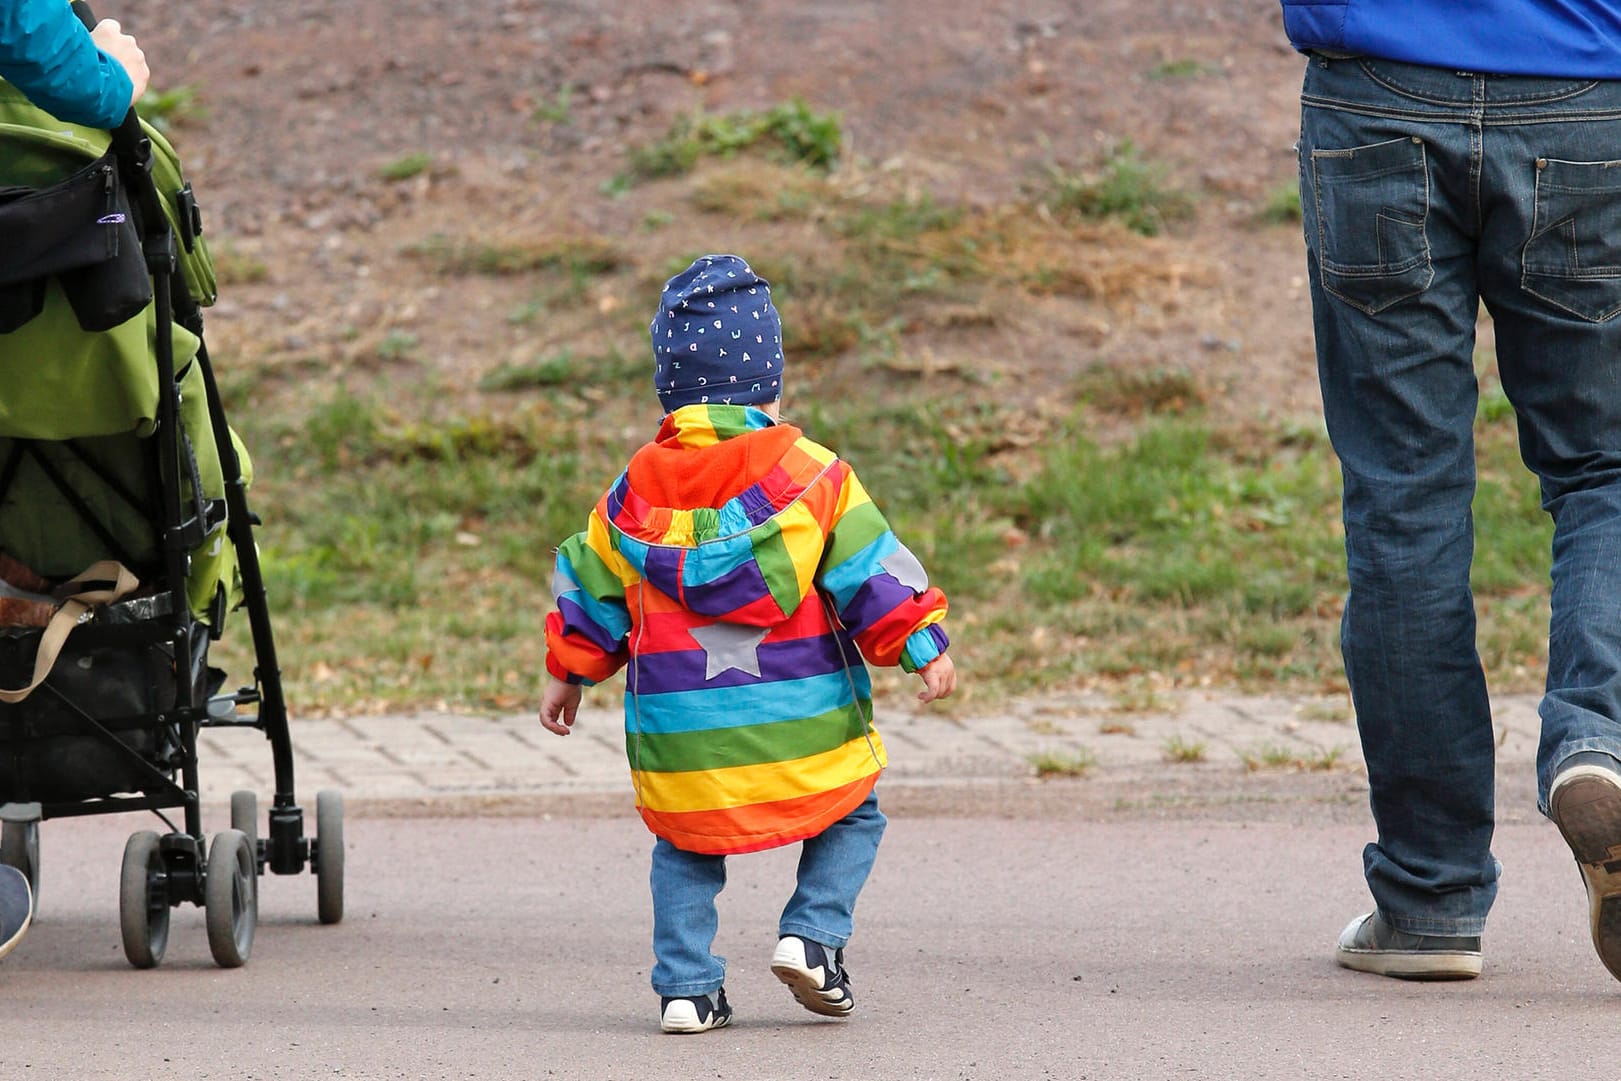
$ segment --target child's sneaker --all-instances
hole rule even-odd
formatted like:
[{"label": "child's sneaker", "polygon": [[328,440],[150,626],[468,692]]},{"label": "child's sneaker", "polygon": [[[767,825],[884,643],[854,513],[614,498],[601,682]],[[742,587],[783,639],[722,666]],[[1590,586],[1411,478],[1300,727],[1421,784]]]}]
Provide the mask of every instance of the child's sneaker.
[{"label": "child's sneaker", "polygon": [[664,1033],[688,1034],[699,1033],[727,1025],[733,1018],[723,988],[710,995],[661,997],[661,1027]]},{"label": "child's sneaker", "polygon": [[796,1000],[811,1012],[839,1018],[848,1015],[855,1006],[848,973],[843,966],[843,948],[829,952],[822,944],[790,934],[781,938],[772,958],[771,970],[791,991]]}]

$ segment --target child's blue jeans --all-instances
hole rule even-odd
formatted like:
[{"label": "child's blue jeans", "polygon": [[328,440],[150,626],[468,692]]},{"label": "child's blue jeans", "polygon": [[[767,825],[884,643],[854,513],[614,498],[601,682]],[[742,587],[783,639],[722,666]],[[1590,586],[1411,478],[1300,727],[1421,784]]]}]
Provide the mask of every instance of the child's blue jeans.
[{"label": "child's blue jeans", "polygon": [[[654,991],[664,997],[706,995],[723,986],[726,960],[711,953],[718,926],[716,900],[726,880],[725,857],[687,852],[660,838],[653,848],[650,881],[653,900],[655,965],[650,978]],[[850,814],[803,843],[797,873],[797,885],[780,918],[778,935],[796,935],[835,949],[845,946],[853,930],[853,908],[870,872],[886,823],[874,792]]]}]

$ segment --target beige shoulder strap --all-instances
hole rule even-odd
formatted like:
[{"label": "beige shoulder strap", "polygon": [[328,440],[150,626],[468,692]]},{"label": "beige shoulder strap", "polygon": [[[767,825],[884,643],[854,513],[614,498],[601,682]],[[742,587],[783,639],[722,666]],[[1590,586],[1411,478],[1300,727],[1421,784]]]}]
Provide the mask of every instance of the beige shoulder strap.
[{"label": "beige shoulder strap", "polygon": [[48,676],[71,632],[95,606],[113,603],[132,592],[140,584],[133,574],[119,562],[101,560],[65,584],[71,586],[91,581],[114,581],[113,588],[85,591],[70,595],[57,610],[44,630],[38,646],[32,680],[27,686],[16,690],[0,688],[0,702],[14,704],[28,697]]}]

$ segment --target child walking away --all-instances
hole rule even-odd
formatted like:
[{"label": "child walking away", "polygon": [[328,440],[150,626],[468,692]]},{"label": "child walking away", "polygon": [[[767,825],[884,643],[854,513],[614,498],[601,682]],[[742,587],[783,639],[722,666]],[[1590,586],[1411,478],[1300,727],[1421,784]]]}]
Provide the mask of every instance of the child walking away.
[{"label": "child walking away", "polygon": [[726,1025],[733,1016],[723,989],[726,961],[712,953],[726,856],[802,843],[795,888],[781,916],[771,969],[807,1010],[838,1018],[856,1005],[844,959],[856,899],[870,872],[885,825],[873,788],[887,757],[871,719],[871,686],[863,660],[920,674],[924,703],[950,695],[956,679],[942,626],[947,600],[890,528],[846,462],[778,418],[783,372],[780,323],[767,284],[736,256],[711,254],[668,281],[651,327],[655,389],[666,414],[655,440],[642,447],[596,506],[585,529],[558,549],[546,635],[550,676],[539,715],[546,729],[565,736],[574,724],[582,688],[626,668],[625,736],[638,810],[655,837],[650,878],[654,912],[652,983],[665,1032],[696,1033]]}]

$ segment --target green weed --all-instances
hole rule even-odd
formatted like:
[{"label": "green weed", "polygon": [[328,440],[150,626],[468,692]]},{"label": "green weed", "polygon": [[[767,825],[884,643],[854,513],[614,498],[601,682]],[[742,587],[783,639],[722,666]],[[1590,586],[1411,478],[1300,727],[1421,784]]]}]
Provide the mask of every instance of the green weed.
[{"label": "green weed", "polygon": [[1303,218],[1298,184],[1294,179],[1279,184],[1270,189],[1262,203],[1258,216],[1264,223],[1276,225],[1299,224]]},{"label": "green weed", "polygon": [[426,263],[440,274],[502,276],[529,273],[542,270],[559,270],[581,277],[606,274],[625,264],[626,257],[614,244],[596,237],[552,238],[528,241],[485,241],[472,238],[456,238],[440,234],[405,249],[405,254]]},{"label": "green weed", "polygon": [[160,132],[167,133],[174,127],[205,121],[209,114],[207,108],[203,106],[194,87],[187,85],[162,90],[149,87],[136,105],[137,114]]},{"label": "green weed", "polygon": [[572,106],[575,88],[566,84],[535,109],[534,114],[535,118],[544,122],[556,125],[568,125],[572,119]]},{"label": "green weed", "polygon": [[1105,413],[1138,418],[1146,414],[1180,415],[1196,411],[1206,403],[1208,393],[1193,373],[1185,369],[1151,369],[1123,368],[1095,363],[1076,378],[1076,387],[1082,400]]},{"label": "green weed", "polygon": [[377,353],[378,357],[386,361],[408,360],[412,357],[420,343],[419,337],[407,331],[391,330],[385,336],[378,346]]},{"label": "green weed", "polygon": [[1340,699],[1309,701],[1299,709],[1300,718],[1306,721],[1343,723],[1354,719],[1354,714],[1348,700]]},{"label": "green weed", "polygon": [[218,282],[221,287],[261,283],[269,278],[269,267],[264,261],[243,253],[229,242],[216,242],[209,250]]},{"label": "green weed", "polygon": [[799,98],[763,112],[741,111],[722,114],[692,114],[679,117],[661,140],[631,148],[625,182],[631,183],[686,174],[704,157],[729,158],[762,142],[770,146],[779,159],[824,171],[834,167],[842,147],[842,121],[837,113],[817,113]]},{"label": "green weed", "polygon": [[1083,777],[1097,765],[1096,753],[1084,747],[1068,753],[1058,752],[1042,753],[1030,755],[1027,760],[1038,778],[1061,777]]},{"label": "green weed", "polygon": [[1190,58],[1175,59],[1155,64],[1148,72],[1148,78],[1156,80],[1195,78],[1222,73],[1221,65]]},{"label": "green weed", "polygon": [[1169,761],[1179,763],[1195,763],[1205,761],[1207,754],[1207,747],[1204,741],[1187,741],[1178,733],[1168,739],[1164,746],[1164,756]]},{"label": "green weed", "polygon": [[1193,197],[1188,193],[1165,185],[1163,166],[1143,160],[1133,141],[1125,140],[1111,150],[1099,170],[1090,174],[1078,175],[1055,168],[1048,170],[1046,204],[1056,214],[1073,214],[1092,219],[1112,218],[1120,221],[1134,231],[1146,236],[1158,235],[1170,223],[1191,217],[1194,209]]},{"label": "green weed", "polygon": [[431,154],[417,152],[384,164],[378,171],[379,177],[385,181],[396,182],[413,178],[428,171],[432,167],[433,161]]},{"label": "green weed", "polygon": [[622,386],[632,379],[646,374],[646,366],[640,358],[628,358],[621,349],[613,348],[607,353],[576,357],[571,351],[564,350],[525,365],[502,365],[479,380],[479,389],[490,393],[540,387],[576,387],[589,385]]},{"label": "green weed", "polygon": [[1302,751],[1280,744],[1268,743],[1252,750],[1240,753],[1240,757],[1246,768],[1252,772],[1264,770],[1290,770],[1324,772],[1334,769],[1347,751],[1342,745],[1326,749]]}]

